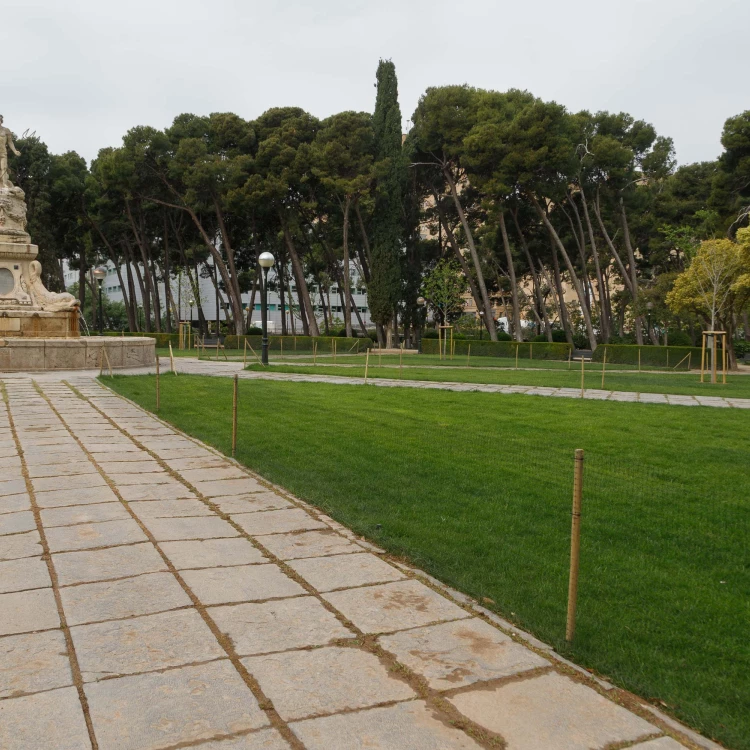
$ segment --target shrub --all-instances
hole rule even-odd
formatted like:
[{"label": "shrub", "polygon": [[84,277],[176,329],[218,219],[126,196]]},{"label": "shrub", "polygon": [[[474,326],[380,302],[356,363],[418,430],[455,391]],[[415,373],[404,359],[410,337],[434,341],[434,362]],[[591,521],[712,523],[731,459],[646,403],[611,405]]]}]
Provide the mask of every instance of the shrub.
[{"label": "shrub", "polygon": [[639,365],[639,351],[640,353],[640,365],[648,367],[658,367],[674,369],[679,365],[679,369],[687,370],[689,365],[698,367],[700,363],[701,351],[700,347],[680,346],[622,345],[602,344],[594,351],[592,359],[598,362],[603,361],[605,350],[607,355],[607,363],[620,364]]},{"label": "shrub", "polygon": [[[518,343],[511,341],[502,341],[494,342],[486,340],[454,340],[455,355],[467,355],[469,346],[471,346],[471,356],[480,356],[504,358],[515,358],[518,350],[518,358],[533,359],[567,360],[571,349],[567,344],[543,342],[537,343],[530,342]],[[424,353],[433,354],[439,353],[439,342],[434,340],[423,340],[422,349]]]},{"label": "shrub", "polygon": [[424,332],[422,336],[423,339],[438,339],[438,333],[435,329],[429,329],[425,331]]},{"label": "shrub", "polygon": [[246,335],[251,336],[261,336],[262,334],[262,328],[255,326],[250,326],[247,330]]}]

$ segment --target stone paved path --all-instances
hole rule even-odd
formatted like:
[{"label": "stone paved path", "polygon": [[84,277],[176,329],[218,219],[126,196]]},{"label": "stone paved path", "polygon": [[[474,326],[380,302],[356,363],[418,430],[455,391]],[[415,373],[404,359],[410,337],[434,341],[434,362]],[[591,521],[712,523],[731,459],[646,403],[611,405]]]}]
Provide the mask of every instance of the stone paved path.
[{"label": "stone paved path", "polygon": [[[271,372],[245,371],[241,362],[208,361],[189,358],[179,358],[176,362],[177,372],[217,376],[232,376],[237,372],[241,378],[272,380],[283,380],[295,382],[319,382],[335,384],[363,385],[363,378],[339,376],[313,375]],[[479,392],[506,394],[522,394],[553,397],[581,398],[581,388],[561,388],[534,386],[465,383],[375,378],[369,378],[367,384],[372,386]],[[584,393],[585,399],[695,406],[750,409],[750,399],[703,396],[679,395],[586,389]],[[162,358],[163,366],[168,366],[168,359]]]},{"label": "stone paved path", "polygon": [[323,749],[463,750],[505,746],[510,750],[578,750],[631,747],[646,750],[717,747],[611,686],[560,660],[547,646],[414,569],[396,563],[334,521],[108,391],[91,378],[76,375],[69,384],[49,377],[0,377],[0,630],[0,748],[11,750],[142,749],[196,747],[215,750],[306,748]]}]

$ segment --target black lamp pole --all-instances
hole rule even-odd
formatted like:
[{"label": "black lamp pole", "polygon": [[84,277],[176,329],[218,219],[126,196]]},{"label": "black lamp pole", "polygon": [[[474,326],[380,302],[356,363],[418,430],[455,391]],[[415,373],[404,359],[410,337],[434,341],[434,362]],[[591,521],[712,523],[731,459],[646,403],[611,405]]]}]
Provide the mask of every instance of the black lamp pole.
[{"label": "black lamp pole", "polygon": [[102,293],[102,289],[103,279],[99,279],[98,282],[99,295],[98,293],[99,301],[99,335],[102,336],[103,334],[103,312]]},{"label": "black lamp pole", "polygon": [[263,365],[268,365],[268,346],[267,315],[267,287],[268,267],[263,267],[263,282],[261,288],[261,299],[262,331],[262,353],[261,360]]}]

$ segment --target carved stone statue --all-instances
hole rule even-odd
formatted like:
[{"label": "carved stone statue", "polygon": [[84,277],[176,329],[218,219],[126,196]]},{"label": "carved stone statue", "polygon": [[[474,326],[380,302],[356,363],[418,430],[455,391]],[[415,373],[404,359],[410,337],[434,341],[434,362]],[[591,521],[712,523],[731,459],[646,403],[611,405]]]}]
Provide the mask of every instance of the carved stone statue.
[{"label": "carved stone statue", "polygon": [[12,188],[13,186],[9,178],[8,165],[8,148],[17,156],[21,155],[14,145],[11,131],[3,125],[3,116],[0,114],[0,187],[5,187]]},{"label": "carved stone statue", "polygon": [[80,303],[74,296],[67,292],[59,293],[50,292],[43,284],[41,277],[41,264],[36,260],[32,260],[29,265],[29,277],[31,293],[35,300],[42,310],[51,312],[70,311],[77,309]]}]

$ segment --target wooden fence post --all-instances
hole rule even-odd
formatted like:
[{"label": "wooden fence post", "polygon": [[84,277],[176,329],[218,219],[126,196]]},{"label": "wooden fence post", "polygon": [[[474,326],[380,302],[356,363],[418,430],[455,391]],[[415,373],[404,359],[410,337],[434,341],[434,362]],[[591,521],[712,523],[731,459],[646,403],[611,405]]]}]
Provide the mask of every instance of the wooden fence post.
[{"label": "wooden fence post", "polygon": [[170,361],[170,365],[172,373],[176,376],[177,374],[174,362],[173,352],[171,342],[170,340],[169,345]]},{"label": "wooden fence post", "polygon": [[238,374],[235,373],[233,381],[233,402],[232,425],[232,457],[234,457],[236,452],[237,438],[238,401]]},{"label": "wooden fence post", "polygon": [[575,633],[580,551],[580,530],[583,478],[584,453],[583,449],[576,449],[575,455],[571,536],[570,568],[567,617],[566,628],[566,641],[572,643]]},{"label": "wooden fence post", "polygon": [[604,346],[604,355],[603,362],[602,375],[601,388],[604,389],[605,377],[606,364],[607,354],[607,348],[608,347]]},{"label": "wooden fence post", "polygon": [[367,381],[369,362],[369,354],[370,350],[368,346],[368,348],[366,351],[366,358],[365,371],[364,382],[366,385]]}]

